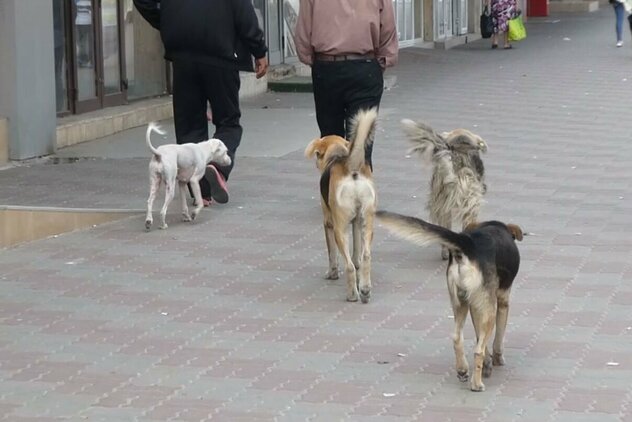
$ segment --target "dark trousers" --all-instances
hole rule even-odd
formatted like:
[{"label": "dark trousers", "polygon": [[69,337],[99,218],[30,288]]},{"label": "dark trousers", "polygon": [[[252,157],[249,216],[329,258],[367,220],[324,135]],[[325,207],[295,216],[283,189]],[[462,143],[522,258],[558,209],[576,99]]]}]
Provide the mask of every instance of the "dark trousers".
[{"label": "dark trousers", "polygon": [[[222,140],[227,148],[232,161],[230,166],[216,166],[227,180],[234,165],[236,151],[240,143],[243,131],[240,125],[239,91],[240,87],[239,70],[228,69],[201,63],[186,61],[173,61],[173,101],[174,119],[177,143],[196,143],[209,139],[208,121],[206,113],[207,109],[207,103],[210,103],[215,131],[212,137]],[[203,179],[200,183],[203,198],[210,198],[210,187]]]},{"label": "dark trousers", "polygon": [[[322,136],[335,135],[348,138],[350,119],[361,109],[367,109],[373,107],[379,107],[383,91],[383,75],[381,67],[376,60],[348,60],[350,61],[327,62],[316,61],[312,67],[312,78],[317,122]],[[372,166],[372,145],[367,145],[365,152],[365,160]]]}]

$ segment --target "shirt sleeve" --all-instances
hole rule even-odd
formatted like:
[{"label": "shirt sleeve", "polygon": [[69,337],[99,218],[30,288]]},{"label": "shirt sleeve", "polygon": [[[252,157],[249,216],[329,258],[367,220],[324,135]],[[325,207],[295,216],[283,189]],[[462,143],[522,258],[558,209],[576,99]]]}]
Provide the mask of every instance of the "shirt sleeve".
[{"label": "shirt sleeve", "polygon": [[303,64],[312,65],[314,60],[314,53],[311,41],[312,27],[312,9],[313,5],[311,0],[300,0],[300,4],[297,24],[295,29],[294,40],[299,59]]},{"label": "shirt sleeve", "polygon": [[263,32],[259,25],[259,23],[254,8],[250,0],[238,0],[238,6],[236,9],[236,15],[235,17],[237,33],[239,37],[246,45],[250,53],[257,59],[259,59],[266,56],[267,50]]},{"label": "shirt sleeve", "polygon": [[380,30],[379,47],[377,51],[377,58],[383,68],[390,67],[396,65],[398,60],[398,55],[399,49],[397,32],[394,15],[394,8],[391,0],[382,0],[382,8],[380,14]]},{"label": "shirt sleeve", "polygon": [[141,15],[150,25],[156,29],[160,30],[160,0],[133,0],[135,6]]}]

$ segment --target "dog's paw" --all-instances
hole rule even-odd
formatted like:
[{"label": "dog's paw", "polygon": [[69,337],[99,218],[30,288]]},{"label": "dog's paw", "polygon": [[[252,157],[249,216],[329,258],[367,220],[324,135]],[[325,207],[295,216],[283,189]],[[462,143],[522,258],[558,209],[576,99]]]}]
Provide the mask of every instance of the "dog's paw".
[{"label": "dog's paw", "polygon": [[151,228],[153,221],[151,220],[146,220],[145,223],[145,229],[149,231]]},{"label": "dog's paw", "polygon": [[473,378],[470,387],[471,391],[476,392],[481,392],[485,391],[485,386],[483,382],[481,381],[477,383]]},{"label": "dog's paw", "polygon": [[488,378],[491,376],[493,368],[492,363],[492,357],[488,355],[484,361],[482,371],[482,375],[484,378]]},{"label": "dog's paw", "polygon": [[167,229],[168,227],[169,226],[165,223],[163,224],[159,227],[159,228],[163,230]]},{"label": "dog's paw", "polygon": [[371,295],[371,293],[370,289],[361,289],[360,292],[360,298],[361,302],[365,304],[368,303]]},{"label": "dog's paw", "polygon": [[499,353],[494,353],[492,357],[492,362],[494,366],[503,366],[505,365],[505,361],[503,355]]},{"label": "dog's paw", "polygon": [[337,268],[332,268],[326,273],[325,278],[325,279],[330,280],[338,280],[339,278],[339,272]]},{"label": "dog's paw", "polygon": [[356,291],[353,292],[348,294],[346,300],[350,302],[357,302],[358,300],[358,292]]},{"label": "dog's paw", "polygon": [[457,373],[457,377],[460,382],[467,382],[469,379],[469,373],[467,369],[463,370],[458,370]]},{"label": "dog's paw", "polygon": [[192,221],[192,216],[187,213],[183,213],[182,216],[182,221],[184,222],[188,222]]}]

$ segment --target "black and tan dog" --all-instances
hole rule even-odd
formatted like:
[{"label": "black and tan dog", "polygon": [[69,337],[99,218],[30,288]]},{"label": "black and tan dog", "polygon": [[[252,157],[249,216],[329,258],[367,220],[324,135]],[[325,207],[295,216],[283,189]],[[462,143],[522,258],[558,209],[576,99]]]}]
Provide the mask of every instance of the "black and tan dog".
[{"label": "black and tan dog", "polygon": [[[503,365],[503,339],[507,323],[510,291],[514,279],[519,269],[520,257],[515,241],[523,238],[522,230],[518,226],[494,221],[470,224],[461,234],[413,217],[409,217],[384,211],[377,211],[377,218],[389,230],[400,237],[420,245],[435,243],[445,246],[449,252],[449,258],[447,270],[447,284],[455,320],[455,331],[453,336],[457,375],[463,383],[469,379],[469,369],[463,346],[463,325],[470,310],[477,338],[474,354],[475,369],[471,381],[471,391],[484,391],[483,376],[487,377],[491,375],[492,365]],[[493,344],[493,355],[488,354],[487,345],[495,325],[496,332]]]},{"label": "black and tan dog", "polygon": [[[326,279],[338,279],[338,267],[336,245],[344,259],[347,282],[347,301],[357,301],[359,296],[363,303],[367,303],[370,297],[371,287],[371,244],[373,236],[373,223],[377,202],[377,197],[370,166],[365,162],[365,149],[373,140],[377,115],[377,109],[360,110],[351,123],[350,143],[338,136],[327,136],[313,140],[306,148],[305,153],[306,158],[316,157],[316,164],[321,173],[320,183],[321,203],[324,219],[324,227],[329,259],[329,268]],[[353,254],[350,253],[347,233],[350,225],[352,226]]]}]

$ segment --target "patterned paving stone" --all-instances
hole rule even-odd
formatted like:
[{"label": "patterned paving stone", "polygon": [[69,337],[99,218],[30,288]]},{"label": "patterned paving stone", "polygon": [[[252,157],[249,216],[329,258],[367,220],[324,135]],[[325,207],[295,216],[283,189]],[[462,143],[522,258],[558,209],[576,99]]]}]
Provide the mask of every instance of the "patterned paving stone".
[{"label": "patterned paving stone", "polygon": [[[464,126],[482,135],[491,147],[484,157],[489,188],[482,216],[520,224],[530,235],[519,245],[523,263],[514,287],[505,346],[506,366],[495,368],[484,393],[474,394],[455,376],[451,334],[453,329],[439,248],[419,249],[389,236],[380,226],[376,227],[373,251],[373,294],[370,305],[345,303],[344,280],[325,281],[326,258],[314,165],[302,156],[303,145],[315,135],[289,121],[281,123],[286,136],[297,137],[297,149],[281,157],[241,157],[231,178],[231,203],[206,209],[194,224],[180,223],[176,211],[169,215],[170,229],[145,233],[140,216],[0,251],[0,420],[189,421],[332,421],[343,420],[408,421],[632,421],[632,255],[629,219],[632,210],[631,125],[624,112],[632,108],[630,50],[611,47],[611,12],[608,7],[598,12],[528,20],[529,38],[511,51],[491,51],[484,40],[445,52],[413,48],[402,51],[396,86],[385,93],[374,157],[380,207],[424,217],[429,172],[416,157],[406,157],[407,144],[397,122],[404,117],[424,120],[441,131]],[[0,172],[0,197],[4,204],[143,209],[146,195],[146,159],[84,159],[71,164],[22,166]],[[313,110],[310,95],[269,93],[244,103],[244,113],[256,108]],[[475,336],[469,322],[465,329],[467,356],[471,362]]]}]

